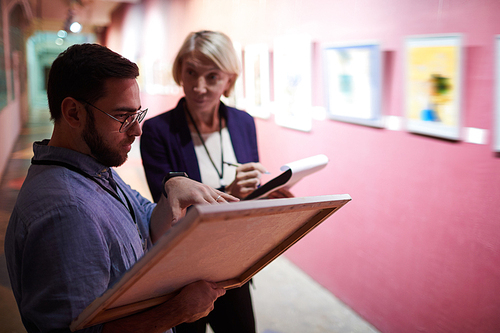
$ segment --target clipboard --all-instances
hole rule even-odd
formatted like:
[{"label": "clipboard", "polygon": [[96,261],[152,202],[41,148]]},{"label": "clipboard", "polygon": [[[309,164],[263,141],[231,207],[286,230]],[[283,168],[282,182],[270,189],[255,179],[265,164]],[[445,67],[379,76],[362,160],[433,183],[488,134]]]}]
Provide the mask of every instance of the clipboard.
[{"label": "clipboard", "polygon": [[303,178],[324,168],[329,161],[328,156],[321,154],[306,158],[285,164],[279,169],[283,172],[255,190],[242,200],[252,200],[262,198],[271,192],[281,188],[285,188],[289,189]]},{"label": "clipboard", "polygon": [[127,271],[118,282],[89,305],[71,324],[70,329],[73,331],[127,316],[160,304],[169,299],[171,295],[186,285],[199,280],[206,280],[215,282],[221,287],[228,289],[239,287],[248,281],[257,273],[299,240],[352,199],[348,194],[310,197],[245,201],[215,205],[195,205],[188,211],[187,215],[161,237],[151,250]]}]

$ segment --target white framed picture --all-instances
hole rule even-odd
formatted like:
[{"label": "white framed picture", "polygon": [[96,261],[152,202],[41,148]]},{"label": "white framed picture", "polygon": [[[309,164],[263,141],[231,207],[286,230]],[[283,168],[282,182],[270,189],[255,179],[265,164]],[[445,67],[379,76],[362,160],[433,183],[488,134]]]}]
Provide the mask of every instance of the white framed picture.
[{"label": "white framed picture", "polygon": [[270,74],[269,51],[269,46],[263,42],[259,44],[250,44],[244,47],[244,59],[245,67],[244,71],[245,75],[245,101],[246,111],[253,116],[265,119],[269,118],[271,113],[270,106]]},{"label": "white framed picture", "polygon": [[495,95],[494,93],[495,99],[495,112],[494,135],[494,143],[493,148],[495,152],[500,152],[500,34],[495,37],[495,66],[496,64],[495,73]]},{"label": "white framed picture", "polygon": [[[221,99],[226,105],[240,109],[244,109],[245,105],[244,98],[243,77],[243,73],[240,73],[235,83],[234,88],[232,92],[229,97],[221,96]],[[242,45],[239,41],[234,41],[233,46],[239,61],[240,65],[242,65]]]},{"label": "white framed picture", "polygon": [[274,39],[273,59],[274,87],[274,104],[273,108],[275,116],[275,121],[278,125],[303,131],[310,131],[312,126],[312,90],[311,86],[312,76],[312,42],[309,35],[295,35],[279,36]]},{"label": "white framed picture", "polygon": [[382,56],[380,44],[375,41],[365,42],[334,44],[326,44],[322,46],[326,103],[328,117],[331,119],[375,127],[384,127],[381,110],[382,90]]}]

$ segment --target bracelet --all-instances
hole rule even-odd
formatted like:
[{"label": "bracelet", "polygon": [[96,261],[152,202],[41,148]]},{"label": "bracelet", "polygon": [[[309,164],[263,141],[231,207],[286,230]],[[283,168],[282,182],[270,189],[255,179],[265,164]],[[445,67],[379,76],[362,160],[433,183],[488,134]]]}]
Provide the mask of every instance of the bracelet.
[{"label": "bracelet", "polygon": [[186,172],[170,172],[163,178],[162,183],[162,193],[166,199],[168,196],[165,190],[165,183],[170,179],[174,177],[182,176],[183,177],[189,178]]}]

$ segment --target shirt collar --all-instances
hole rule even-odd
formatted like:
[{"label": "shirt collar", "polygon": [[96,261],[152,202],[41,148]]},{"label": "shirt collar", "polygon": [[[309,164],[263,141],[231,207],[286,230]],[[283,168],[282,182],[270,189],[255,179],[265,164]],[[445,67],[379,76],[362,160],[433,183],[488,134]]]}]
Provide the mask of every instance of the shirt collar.
[{"label": "shirt collar", "polygon": [[42,141],[38,141],[33,143],[34,160],[45,160],[63,162],[71,165],[81,170],[91,176],[103,179],[109,178],[110,168],[105,166],[92,157],[88,155],[70,149],[52,146],[47,146],[50,140],[46,139]]}]

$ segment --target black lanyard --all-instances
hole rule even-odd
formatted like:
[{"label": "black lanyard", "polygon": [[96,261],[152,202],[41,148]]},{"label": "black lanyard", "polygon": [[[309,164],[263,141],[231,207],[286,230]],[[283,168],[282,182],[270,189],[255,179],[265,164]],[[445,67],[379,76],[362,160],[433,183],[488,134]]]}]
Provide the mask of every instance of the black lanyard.
[{"label": "black lanyard", "polygon": [[220,173],[214,162],[207,148],[199,130],[194,120],[187,107],[187,103],[185,101],[184,103],[184,108],[190,119],[207,154],[220,179],[220,185],[222,186],[223,182],[224,168],[223,147],[222,136],[221,132],[222,128],[221,125],[222,121],[222,116],[220,110],[219,111],[219,134],[220,138],[221,154],[221,171]]},{"label": "black lanyard", "polygon": [[91,176],[79,168],[70,164],[61,161],[47,160],[36,160],[32,159],[31,162],[34,165],[55,165],[59,166],[64,167],[72,171],[76,172],[89,179],[93,181],[97,184],[104,190],[112,196],[117,200],[122,203],[129,212],[135,225],[142,243],[144,249],[146,249],[146,243],[144,239],[137,223],[135,213],[131,204],[127,196],[119,186],[120,185],[116,184],[117,188],[122,192],[124,197],[126,201],[126,205],[122,200],[118,194],[108,188]]}]

